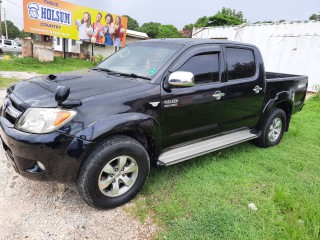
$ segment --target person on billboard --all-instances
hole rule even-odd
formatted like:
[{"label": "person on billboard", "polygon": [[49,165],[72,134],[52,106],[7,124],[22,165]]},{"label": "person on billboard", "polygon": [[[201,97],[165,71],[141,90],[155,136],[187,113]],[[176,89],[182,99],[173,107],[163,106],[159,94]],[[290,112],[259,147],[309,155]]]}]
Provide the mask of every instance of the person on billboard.
[{"label": "person on billboard", "polygon": [[119,15],[118,17],[117,15],[116,20],[114,27],[115,31],[114,29],[114,38],[115,38],[114,42],[114,46],[118,48],[120,48],[122,46],[122,42],[124,35],[125,29],[121,23],[121,19]]},{"label": "person on billboard", "polygon": [[85,12],[81,21],[80,20],[76,20],[75,23],[77,28],[79,32],[79,39],[82,41],[90,42],[91,41],[91,37],[93,33],[93,29],[91,25],[91,17],[90,13],[86,12]]},{"label": "person on billboard", "polygon": [[103,36],[104,38],[103,28],[104,28],[102,24],[100,22],[102,18],[102,14],[100,13],[98,13],[96,17],[96,21],[97,22],[93,23],[93,34],[91,38],[91,42],[100,44],[104,44],[104,42],[102,42]]},{"label": "person on billboard", "polygon": [[112,46],[113,44],[113,39],[114,29],[113,18],[111,14],[107,14],[105,18],[106,24],[105,28],[104,26],[105,43],[104,41],[105,46],[110,45]]}]

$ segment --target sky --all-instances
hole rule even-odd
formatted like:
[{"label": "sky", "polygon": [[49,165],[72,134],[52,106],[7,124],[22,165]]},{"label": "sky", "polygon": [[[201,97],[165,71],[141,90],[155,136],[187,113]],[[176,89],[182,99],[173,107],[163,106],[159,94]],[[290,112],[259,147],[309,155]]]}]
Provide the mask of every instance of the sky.
[{"label": "sky", "polygon": [[[184,25],[195,22],[199,17],[206,16],[212,16],[223,7],[227,7],[238,11],[242,11],[246,19],[252,23],[259,21],[273,21],[284,20],[288,21],[307,20],[311,14],[320,12],[320,0],[270,0],[266,1],[240,0],[198,0],[194,1],[172,0],[151,1],[149,0],[85,0],[64,0],[72,3],[97,9],[115,14],[124,15],[128,15],[137,20],[140,25],[146,22],[159,22],[163,24],[174,24],[178,29],[182,29]],[[23,0],[2,0],[2,7],[6,9],[7,15],[7,19],[13,21],[21,30],[23,27],[23,14],[22,10]]]}]

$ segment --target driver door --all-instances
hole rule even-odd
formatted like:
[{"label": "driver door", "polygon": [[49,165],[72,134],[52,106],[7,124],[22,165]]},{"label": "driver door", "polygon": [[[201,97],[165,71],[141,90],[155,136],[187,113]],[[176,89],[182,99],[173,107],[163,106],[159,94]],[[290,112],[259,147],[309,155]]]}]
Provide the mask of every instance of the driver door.
[{"label": "driver door", "polygon": [[191,48],[180,57],[168,73],[165,81],[168,81],[170,72],[183,71],[192,72],[195,77],[195,84],[193,87],[177,88],[172,87],[169,89],[162,87],[161,115],[162,149],[164,149],[187,142],[215,135],[220,133],[222,128],[223,108],[223,98],[218,99],[213,97],[218,91],[222,93],[225,91],[225,83],[221,82],[221,70],[223,67],[220,46],[214,45],[206,45],[201,47]]}]

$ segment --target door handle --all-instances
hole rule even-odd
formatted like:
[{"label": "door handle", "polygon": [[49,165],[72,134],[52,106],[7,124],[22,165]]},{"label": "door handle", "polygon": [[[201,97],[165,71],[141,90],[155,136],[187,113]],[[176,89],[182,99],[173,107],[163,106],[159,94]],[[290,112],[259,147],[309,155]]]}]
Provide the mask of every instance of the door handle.
[{"label": "door handle", "polygon": [[263,90],[260,86],[257,85],[253,90],[255,93],[258,93]]},{"label": "door handle", "polygon": [[221,98],[225,96],[225,93],[221,93],[221,91],[216,91],[213,96],[216,100],[220,100]]}]

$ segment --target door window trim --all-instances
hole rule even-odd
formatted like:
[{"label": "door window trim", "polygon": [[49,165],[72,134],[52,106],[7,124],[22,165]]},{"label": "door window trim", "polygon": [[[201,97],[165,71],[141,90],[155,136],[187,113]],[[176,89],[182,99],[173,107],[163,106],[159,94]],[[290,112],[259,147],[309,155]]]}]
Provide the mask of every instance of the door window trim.
[{"label": "door window trim", "polygon": [[193,57],[200,54],[209,53],[218,53],[219,55],[219,81],[212,82],[200,84],[195,84],[192,88],[199,86],[203,86],[215,84],[220,84],[224,82],[223,79],[223,75],[222,71],[224,68],[224,64],[223,53],[221,44],[206,44],[199,46],[200,45],[193,46],[185,50],[171,65],[165,73],[163,78],[162,85],[161,83],[162,87],[168,79],[169,75],[170,74],[176,71],[180,68],[188,61]]}]

